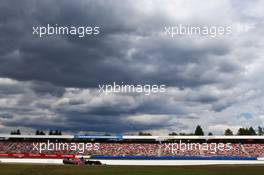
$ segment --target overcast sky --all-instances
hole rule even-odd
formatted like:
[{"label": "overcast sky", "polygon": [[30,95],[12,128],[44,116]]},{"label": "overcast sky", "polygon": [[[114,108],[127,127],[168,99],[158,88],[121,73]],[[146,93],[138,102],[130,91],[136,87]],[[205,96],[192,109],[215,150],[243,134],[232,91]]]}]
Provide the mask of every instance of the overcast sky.
[{"label": "overcast sky", "polygon": [[[84,131],[116,133],[131,133],[141,131],[151,132],[155,134],[166,134],[173,131],[178,132],[193,132],[195,125],[200,124],[206,132],[210,131],[216,134],[222,134],[225,128],[231,128],[235,133],[238,127],[264,126],[264,39],[264,1],[244,1],[222,0],[194,1],[186,0],[163,1],[122,0],[66,1],[0,0],[0,132],[7,133],[11,130],[19,128],[26,133],[36,129],[46,130],[53,129],[60,129],[65,132],[75,133]],[[240,25],[251,26],[248,31],[238,32],[233,29],[232,35],[213,38],[206,36],[182,36],[171,38],[163,34],[165,26],[178,24],[195,25]],[[74,36],[48,36],[40,38],[32,35],[32,26],[44,26],[48,24],[56,24],[66,26],[100,26],[100,36],[79,38]],[[112,83],[113,81],[128,84],[166,84],[167,92],[149,95],[116,93],[103,95],[98,92],[98,85]]]}]

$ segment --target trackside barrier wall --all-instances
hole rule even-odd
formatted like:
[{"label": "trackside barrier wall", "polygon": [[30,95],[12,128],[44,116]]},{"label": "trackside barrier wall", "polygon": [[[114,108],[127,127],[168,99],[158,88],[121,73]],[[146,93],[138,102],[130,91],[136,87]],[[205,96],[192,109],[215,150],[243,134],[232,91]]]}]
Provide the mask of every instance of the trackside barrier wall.
[{"label": "trackside barrier wall", "polygon": [[255,157],[245,157],[227,156],[190,156],[101,156],[97,155],[99,156],[92,156],[91,159],[99,159],[120,160],[259,160]]}]

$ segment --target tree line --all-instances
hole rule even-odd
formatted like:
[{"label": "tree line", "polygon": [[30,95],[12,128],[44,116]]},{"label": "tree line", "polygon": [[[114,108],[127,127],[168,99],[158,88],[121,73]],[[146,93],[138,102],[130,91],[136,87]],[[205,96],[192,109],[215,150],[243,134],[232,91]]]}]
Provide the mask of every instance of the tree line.
[{"label": "tree line", "polygon": [[[224,132],[223,134],[226,136],[230,136],[237,135],[241,136],[242,135],[264,135],[264,128],[259,126],[257,129],[257,132],[253,127],[245,128],[239,128],[235,134],[233,132],[230,128],[227,128]],[[171,136],[184,135],[189,135],[204,136],[205,134],[205,133],[200,125],[197,125],[195,129],[194,133],[180,133],[172,132],[167,135]],[[141,136],[150,136],[153,134],[146,132],[139,132],[138,135]],[[211,132],[210,132],[206,135],[211,136],[214,134]]]},{"label": "tree line", "polygon": [[[259,126],[256,131],[253,127],[245,128],[239,128],[235,134],[233,132],[230,128],[227,128],[224,132],[223,134],[226,136],[241,135],[264,135],[264,128]],[[184,135],[188,136],[189,135],[204,136],[205,134],[205,133],[200,125],[197,125],[195,129],[194,133],[180,133],[172,132],[167,135],[171,136]],[[51,130],[47,133],[44,131],[40,130],[36,130],[35,135],[62,135],[62,131],[58,130]],[[21,133],[19,129],[15,130],[13,130],[9,133],[12,135],[21,135]],[[152,134],[148,132],[139,132],[138,135],[141,136],[151,136]],[[210,132],[206,135],[211,136],[214,134],[211,132]],[[112,135],[110,134],[104,134],[107,135]]]},{"label": "tree line", "polygon": [[[35,135],[62,135],[62,131],[58,130],[51,130],[47,133],[44,131],[40,130],[36,130],[35,133]],[[21,135],[20,129],[16,129],[18,130],[13,130],[9,133],[12,135]]]}]

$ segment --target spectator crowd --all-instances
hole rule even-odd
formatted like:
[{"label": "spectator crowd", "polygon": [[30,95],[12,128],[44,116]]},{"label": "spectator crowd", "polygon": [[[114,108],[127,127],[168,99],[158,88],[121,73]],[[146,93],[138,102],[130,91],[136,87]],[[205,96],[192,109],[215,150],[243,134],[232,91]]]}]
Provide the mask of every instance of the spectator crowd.
[{"label": "spectator crowd", "polygon": [[[247,143],[241,143],[231,144],[232,149],[226,150],[225,149],[221,150],[217,150],[216,152],[212,152],[208,150],[202,150],[198,149],[192,150],[181,150],[179,149],[173,152],[166,149],[166,145],[163,143],[154,142],[156,143],[123,143],[117,142],[119,143],[99,143],[99,150],[85,150],[83,155],[94,155],[117,156],[229,156],[252,157],[264,157],[264,144],[254,143],[251,144]],[[33,142],[25,141],[0,141],[0,154],[13,153],[39,153],[33,149]],[[42,152],[45,154],[79,154],[71,150],[64,149],[59,151],[50,151]]]}]

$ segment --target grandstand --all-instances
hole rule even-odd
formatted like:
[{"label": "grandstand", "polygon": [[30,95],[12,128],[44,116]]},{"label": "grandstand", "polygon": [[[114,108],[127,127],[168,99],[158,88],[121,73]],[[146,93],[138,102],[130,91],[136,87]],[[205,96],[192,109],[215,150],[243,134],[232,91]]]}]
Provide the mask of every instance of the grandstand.
[{"label": "grandstand", "polygon": [[0,162],[7,162],[52,163],[62,163],[62,159],[77,158],[83,157],[91,160],[100,161],[105,164],[114,165],[179,165],[216,164],[264,164],[263,158],[264,156],[264,136],[127,136],[123,135],[109,136],[68,135],[0,135]]}]

